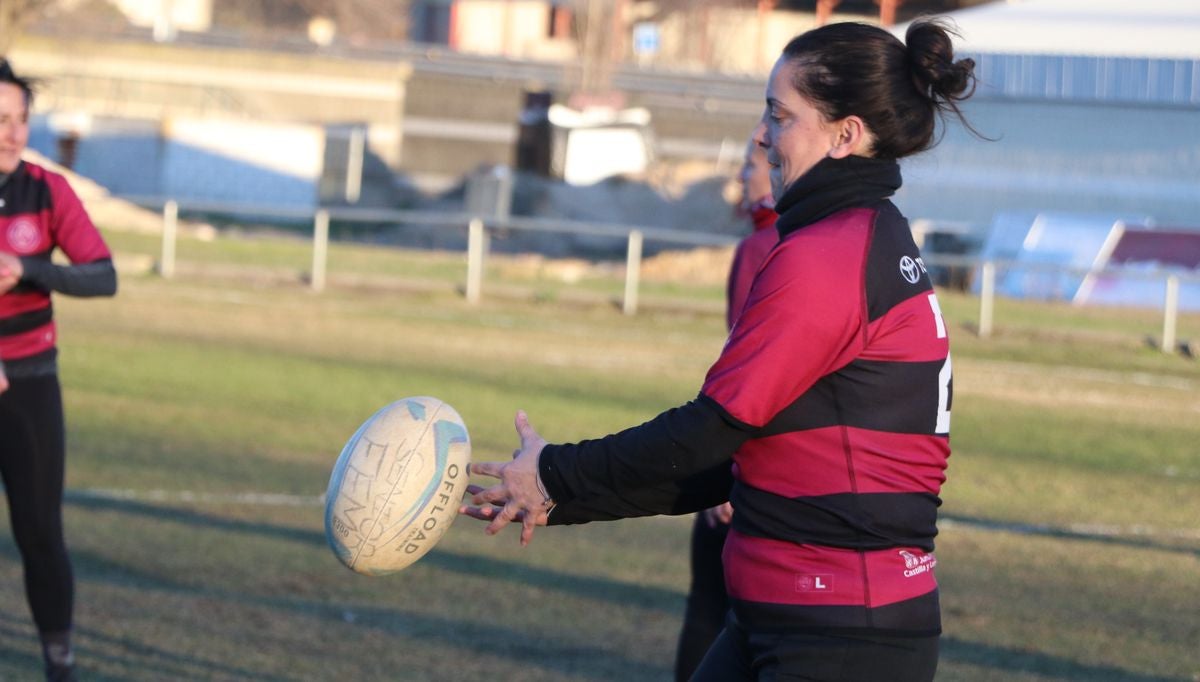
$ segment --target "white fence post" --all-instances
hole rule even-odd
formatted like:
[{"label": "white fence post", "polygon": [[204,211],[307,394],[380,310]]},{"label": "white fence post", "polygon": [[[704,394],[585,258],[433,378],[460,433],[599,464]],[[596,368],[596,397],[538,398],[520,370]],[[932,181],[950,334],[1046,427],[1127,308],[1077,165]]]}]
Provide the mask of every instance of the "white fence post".
[{"label": "white fence post", "polygon": [[980,316],[978,330],[979,338],[988,338],[992,333],[995,290],[995,263],[991,261],[986,261],[982,264],[980,299]]},{"label": "white fence post", "polygon": [[179,206],[175,200],[169,200],[164,204],[163,213],[163,227],[161,256],[158,270],[161,277],[169,279],[173,277],[175,272],[176,244]]},{"label": "white fence post", "polygon": [[627,261],[623,310],[625,315],[636,315],[638,304],[638,292],[643,241],[643,233],[639,230],[631,230],[628,237]]},{"label": "white fence post", "polygon": [[1166,288],[1164,304],[1164,317],[1162,341],[1161,348],[1164,353],[1175,353],[1176,339],[1179,291],[1179,279],[1177,275],[1169,275],[1166,280]]},{"label": "white fence post", "polygon": [[481,298],[481,289],[484,265],[487,248],[487,236],[483,222],[480,218],[474,217],[469,221],[468,230],[468,265],[466,289],[465,295],[468,303],[477,305]]},{"label": "white fence post", "polygon": [[361,194],[365,152],[365,131],[359,127],[354,127],[351,131],[349,140],[345,191],[344,195],[347,203],[354,204],[359,201]]},{"label": "white fence post", "polygon": [[320,292],[324,290],[326,282],[326,270],[330,216],[328,210],[320,209],[314,214],[313,256],[310,286],[313,291]]}]

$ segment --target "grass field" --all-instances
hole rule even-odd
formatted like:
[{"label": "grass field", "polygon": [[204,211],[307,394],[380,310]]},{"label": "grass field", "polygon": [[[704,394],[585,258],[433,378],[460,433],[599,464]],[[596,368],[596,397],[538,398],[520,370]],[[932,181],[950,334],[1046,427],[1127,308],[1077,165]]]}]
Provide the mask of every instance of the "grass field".
[{"label": "grass field", "polygon": [[[220,240],[180,245],[181,275],[172,281],[127,271],[113,301],[57,300],[70,444],[66,522],[77,575],[77,645],[85,680],[668,680],[686,591],[689,518],[658,518],[538,531],[531,547],[520,549],[514,532],[490,539],[472,519],[459,519],[434,551],[402,574],[368,579],[342,568],[324,543],[320,498],[341,445],[363,419],[398,396],[432,394],[454,405],[471,429],[475,459],[506,457],[515,444],[511,415],[522,407],[551,442],[595,436],[639,422],[693,396],[723,340],[718,291],[665,287],[657,292],[671,301],[626,318],[605,297],[620,292],[620,278],[588,283],[589,299],[545,282],[504,282],[523,295],[495,296],[472,308],[453,291],[463,266],[461,255],[335,248],[329,290],[315,296],[290,275],[307,267],[302,243]],[[994,339],[974,338],[975,300],[943,291],[955,362],[954,443],[937,550],[946,629],[939,680],[1189,681],[1200,677],[1200,376],[1198,362],[1155,352],[1142,341],[1162,328],[1155,311],[1080,310],[1052,304],[1001,302]],[[37,680],[41,665],[20,582],[20,565],[5,521],[0,529],[0,680]],[[154,240],[113,233],[118,255],[154,254]],[[1181,319],[1180,337],[1200,339],[1200,316]],[[352,272],[377,277],[341,286],[335,276]]]}]

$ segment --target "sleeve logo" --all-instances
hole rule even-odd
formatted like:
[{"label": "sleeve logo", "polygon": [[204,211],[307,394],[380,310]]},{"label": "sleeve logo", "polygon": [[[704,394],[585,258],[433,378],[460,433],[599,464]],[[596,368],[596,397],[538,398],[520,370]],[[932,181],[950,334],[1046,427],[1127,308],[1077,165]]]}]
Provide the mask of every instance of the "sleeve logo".
[{"label": "sleeve logo", "polygon": [[899,261],[899,268],[901,276],[910,284],[916,284],[919,280],[921,276],[926,270],[925,266],[921,258],[913,258],[905,254]]}]

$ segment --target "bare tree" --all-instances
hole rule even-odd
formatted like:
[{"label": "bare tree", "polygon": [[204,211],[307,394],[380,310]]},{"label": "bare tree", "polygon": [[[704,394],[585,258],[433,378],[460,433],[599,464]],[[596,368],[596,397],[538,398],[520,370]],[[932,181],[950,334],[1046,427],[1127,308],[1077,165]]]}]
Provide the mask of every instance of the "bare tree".
[{"label": "bare tree", "polygon": [[0,54],[7,54],[12,45],[27,26],[46,12],[51,6],[55,4],[55,0],[0,0]]},{"label": "bare tree", "polygon": [[711,56],[708,32],[709,12],[715,8],[734,7],[757,8],[760,25],[777,4],[777,0],[656,0],[652,2],[641,0],[572,0],[580,57],[578,64],[570,66],[569,79],[580,93],[602,95],[611,91],[612,77],[617,65],[629,57],[629,40],[635,15],[642,21],[662,23],[678,13],[695,25],[690,33],[696,37],[696,44],[690,47],[696,57],[707,64]]},{"label": "bare tree", "polygon": [[773,9],[777,2],[776,0],[659,0],[653,3],[653,11],[646,19],[653,21],[662,21],[675,13],[684,12],[692,12],[702,8],[733,7],[753,7],[767,5],[767,9]]},{"label": "bare tree", "polygon": [[605,0],[575,0],[575,20],[580,56],[577,69],[570,79],[576,91],[585,97],[594,98],[611,93],[613,70],[618,59],[616,39],[619,31],[623,31],[626,27],[615,25],[619,18],[618,8],[624,4]]},{"label": "bare tree", "polygon": [[355,0],[351,2],[343,0],[295,0],[311,16],[325,16],[334,21],[340,31],[351,37],[360,36],[376,39],[400,40],[407,37],[410,0]]}]

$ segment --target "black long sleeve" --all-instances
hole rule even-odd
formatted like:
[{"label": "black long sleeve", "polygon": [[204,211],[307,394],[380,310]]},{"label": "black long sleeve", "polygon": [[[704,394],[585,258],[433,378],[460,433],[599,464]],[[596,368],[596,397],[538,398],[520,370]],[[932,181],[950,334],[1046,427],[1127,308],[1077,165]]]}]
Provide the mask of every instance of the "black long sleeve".
[{"label": "black long sleeve", "polygon": [[[728,494],[728,483],[721,478],[691,478],[729,462],[737,448],[754,434],[751,428],[733,419],[714,401],[702,395],[685,405],[667,411],[641,425],[598,439],[563,445],[547,445],[542,451],[539,466],[542,479],[550,496],[564,509],[556,512],[566,517],[574,508],[592,518],[619,518],[624,515],[636,516],[651,513],[682,513],[711,500],[722,501]],[[723,493],[703,490],[699,484],[707,480],[712,489],[724,485]]]},{"label": "black long sleeve", "polygon": [[46,290],[81,297],[113,296],[117,289],[117,275],[111,259],[103,259],[90,262],[67,265],[57,265],[46,259],[33,257],[22,257],[21,262],[24,272],[22,280]]},{"label": "black long sleeve", "polygon": [[579,498],[555,506],[549,516],[548,525],[565,525],[657,515],[678,515],[692,513],[718,505],[728,500],[733,482],[731,462],[724,462],[709,469],[679,481],[671,481],[655,486],[629,491],[617,496]]}]

